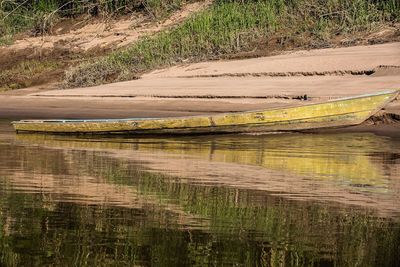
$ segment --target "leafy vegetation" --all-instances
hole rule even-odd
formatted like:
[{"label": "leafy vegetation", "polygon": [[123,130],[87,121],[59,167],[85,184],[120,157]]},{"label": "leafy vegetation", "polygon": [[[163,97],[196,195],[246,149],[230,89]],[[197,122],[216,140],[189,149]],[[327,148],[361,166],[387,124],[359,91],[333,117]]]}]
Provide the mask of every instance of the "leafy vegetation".
[{"label": "leafy vegetation", "polygon": [[[376,29],[381,25],[400,22],[400,2],[395,0],[215,0],[213,5],[206,10],[200,12],[176,27],[141,39],[129,47],[117,50],[103,57],[90,60],[84,59],[82,63],[68,70],[65,76],[65,83],[67,87],[91,86],[103,83],[132,79],[143,73],[152,69],[171,65],[184,61],[197,61],[242,53],[252,53],[252,51],[273,51],[297,47],[308,48],[329,47],[337,36],[346,37]],[[0,0],[0,45],[11,44],[15,34],[29,29],[33,35],[40,35],[51,31],[53,25],[61,18],[74,18],[82,14],[107,17],[118,14],[123,15],[138,11],[145,13],[151,20],[163,18],[191,0],[63,0]]]},{"label": "leafy vegetation", "polygon": [[322,47],[329,46],[329,40],[340,34],[351,34],[362,31],[367,31],[383,23],[399,21],[400,15],[400,3],[395,0],[329,0],[325,1],[315,0],[259,0],[251,1],[217,0],[210,8],[196,15],[177,27],[142,39],[128,48],[114,52],[100,59],[82,64],[68,71],[65,79],[67,86],[73,87],[80,86],[89,86],[112,81],[130,79],[138,74],[148,70],[173,64],[185,60],[196,61],[213,58],[228,54],[250,51],[259,48],[268,49],[271,38],[275,37],[277,45],[283,46],[287,45],[307,47]]},{"label": "leafy vegetation", "polygon": [[83,14],[89,14],[94,16],[101,15],[126,14],[136,11],[141,11],[147,14],[151,18],[158,19],[164,17],[170,12],[179,8],[186,0],[135,0],[131,1],[123,0],[48,0],[0,0],[0,45],[10,43],[11,36],[25,30],[32,30],[32,34],[42,34],[48,32],[53,24],[61,17],[73,17]]},{"label": "leafy vegetation", "polygon": [[[86,22],[92,17],[106,21],[112,16],[131,14],[139,12],[147,17],[146,21],[155,21],[163,18],[173,11],[180,8],[187,0],[136,0],[132,1],[104,0],[52,0],[48,1],[42,0],[0,0],[0,46],[5,45],[11,45],[14,41],[16,34],[23,32],[24,35],[35,36],[41,36],[47,34],[51,34],[54,26],[68,17],[68,21]],[[23,59],[28,52],[24,53],[20,56],[8,55],[10,59],[3,59],[7,64],[0,66],[0,91],[23,88],[35,84],[40,80],[42,84],[49,81],[43,77],[58,68],[57,79],[62,80],[63,69],[79,56],[74,51],[70,51],[65,49],[61,52],[55,52],[57,45],[49,54],[43,53],[35,53],[29,61]],[[56,61],[60,61],[60,56],[62,62],[55,64]],[[91,55],[83,55],[84,59]],[[50,78],[54,78],[52,74]]]}]

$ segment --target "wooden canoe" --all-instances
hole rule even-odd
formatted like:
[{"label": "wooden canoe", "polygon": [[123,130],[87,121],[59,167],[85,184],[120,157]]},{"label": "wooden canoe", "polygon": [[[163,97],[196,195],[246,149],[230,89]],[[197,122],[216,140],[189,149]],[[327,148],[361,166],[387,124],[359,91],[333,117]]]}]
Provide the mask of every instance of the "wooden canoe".
[{"label": "wooden canoe", "polygon": [[313,104],[293,107],[242,112],[236,112],[213,115],[160,118],[142,118],[91,120],[24,120],[13,122],[14,129],[18,132],[63,133],[116,134],[193,134],[216,133],[296,131],[333,127],[342,127],[360,124],[380,110],[388,103],[395,99],[399,93],[398,89],[372,94],[340,99],[317,104]]}]

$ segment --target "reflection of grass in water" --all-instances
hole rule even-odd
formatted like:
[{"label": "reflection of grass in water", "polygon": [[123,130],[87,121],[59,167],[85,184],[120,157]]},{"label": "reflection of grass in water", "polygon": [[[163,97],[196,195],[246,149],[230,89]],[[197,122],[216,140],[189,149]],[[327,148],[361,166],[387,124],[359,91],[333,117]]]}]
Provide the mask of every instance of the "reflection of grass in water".
[{"label": "reflection of grass in water", "polygon": [[[166,265],[174,260],[187,260],[204,265],[230,260],[252,265],[256,262],[264,262],[276,267],[280,261],[293,266],[305,266],[321,260],[336,261],[337,265],[354,265],[358,263],[363,266],[376,264],[389,265],[393,263],[400,234],[395,223],[388,220],[371,219],[373,215],[366,211],[344,208],[337,210],[331,207],[305,202],[296,202],[245,190],[238,190],[220,187],[209,187],[182,183],[172,177],[144,172],[127,160],[118,160],[94,151],[48,150],[34,148],[16,147],[14,153],[6,156],[10,159],[14,154],[19,159],[24,159],[24,169],[37,173],[64,174],[107,178],[108,183],[134,187],[140,194],[141,198],[159,199],[160,203],[169,203],[178,204],[188,214],[193,214],[208,220],[209,229],[190,231],[176,230],[176,224],[160,228],[160,222],[169,220],[171,213],[155,211],[148,207],[141,209],[112,209],[106,205],[86,206],[56,202],[49,196],[42,194],[33,195],[15,194],[7,190],[0,197],[0,204],[6,203],[10,208],[2,210],[1,218],[11,218],[14,232],[0,240],[2,246],[12,246],[7,250],[0,251],[0,259],[5,259],[14,252],[13,244],[19,244],[19,230],[25,229],[26,235],[33,239],[32,243],[23,245],[33,249],[32,253],[47,252],[51,260],[72,259],[80,265],[88,265],[92,262],[110,264],[115,260],[122,260],[129,263],[136,263],[147,260]],[[55,207],[47,210],[48,202],[57,203]],[[60,214],[63,214],[62,222],[58,222]],[[21,260],[28,260],[24,253]],[[32,149],[37,149],[36,153],[32,153]],[[92,255],[89,259],[84,255]]]},{"label": "reflection of grass in water", "polygon": [[[392,257],[396,250],[396,237],[399,233],[389,227],[387,221],[379,219],[371,219],[371,213],[348,208],[341,211],[336,211],[332,208],[289,201],[279,198],[260,196],[267,204],[255,201],[251,192],[239,190],[215,187],[204,187],[187,184],[176,183],[169,176],[135,172],[134,181],[130,180],[128,175],[123,183],[136,186],[141,194],[159,197],[161,203],[173,202],[182,206],[188,214],[200,215],[210,221],[210,232],[217,235],[222,235],[226,238],[241,238],[245,240],[250,237],[255,242],[269,242],[265,245],[279,262],[296,259],[298,266],[315,261],[316,262],[325,257],[333,259],[337,256],[338,263],[353,262],[359,260],[364,264],[372,263],[376,259],[384,260],[386,256]],[[241,247],[229,247],[229,253],[240,255]],[[384,256],[378,252],[380,248],[384,248],[387,254]],[[250,258],[248,264],[257,259]],[[360,259],[358,255],[366,255]],[[314,237],[311,233],[317,233]],[[270,261],[274,260],[271,255]]]}]

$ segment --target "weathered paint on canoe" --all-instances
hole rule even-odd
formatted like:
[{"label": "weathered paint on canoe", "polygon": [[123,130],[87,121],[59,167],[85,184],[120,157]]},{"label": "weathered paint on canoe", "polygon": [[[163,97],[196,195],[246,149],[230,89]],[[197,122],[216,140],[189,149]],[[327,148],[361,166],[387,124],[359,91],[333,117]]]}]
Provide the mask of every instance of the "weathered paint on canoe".
[{"label": "weathered paint on canoe", "polygon": [[382,108],[399,94],[397,90],[368,95],[360,96],[321,103],[287,108],[220,114],[216,115],[183,117],[139,119],[105,120],[34,120],[13,122],[14,127],[17,131],[30,132],[71,133],[111,133],[150,134],[157,134],[170,133],[174,134],[191,133],[247,132],[272,131],[287,131],[334,127],[346,126],[360,124]]}]

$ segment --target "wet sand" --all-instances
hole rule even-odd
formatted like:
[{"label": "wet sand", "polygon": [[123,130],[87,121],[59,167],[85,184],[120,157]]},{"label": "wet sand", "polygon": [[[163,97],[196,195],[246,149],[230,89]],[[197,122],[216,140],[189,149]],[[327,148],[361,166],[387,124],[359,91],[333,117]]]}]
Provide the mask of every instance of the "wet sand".
[{"label": "wet sand", "polygon": [[[400,42],[380,45],[293,52],[277,56],[240,60],[207,62],[178,66],[152,72],[137,80],[104,85],[94,87],[59,90],[52,87],[40,87],[17,90],[0,94],[0,118],[17,119],[26,118],[108,118],[180,116],[239,111],[308,104],[327,100],[400,88]],[[396,101],[386,108],[387,112],[400,115],[400,101]],[[307,95],[307,101],[298,98]]]}]

